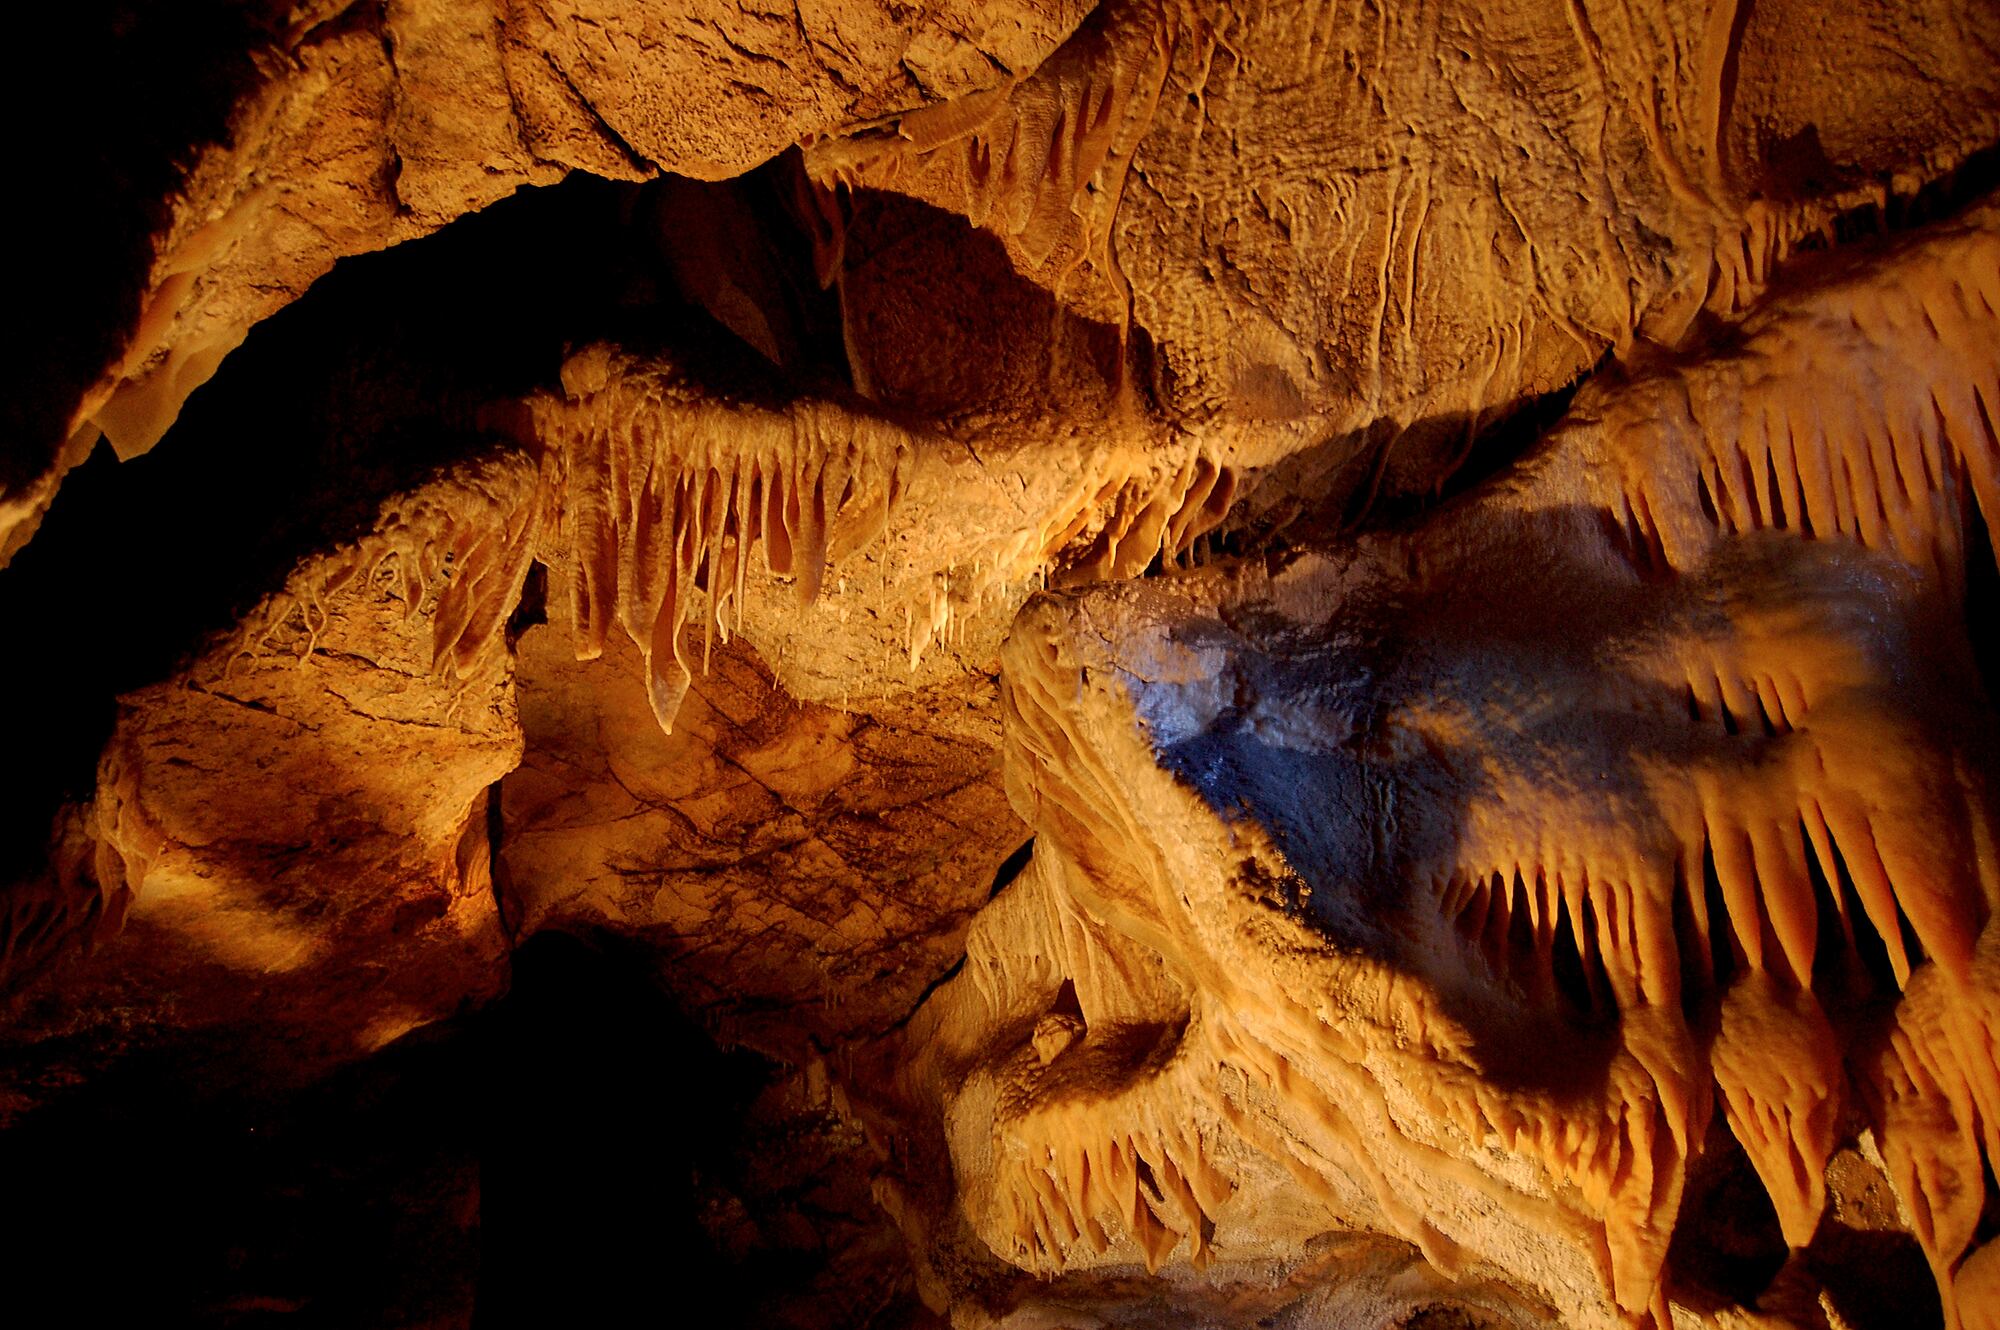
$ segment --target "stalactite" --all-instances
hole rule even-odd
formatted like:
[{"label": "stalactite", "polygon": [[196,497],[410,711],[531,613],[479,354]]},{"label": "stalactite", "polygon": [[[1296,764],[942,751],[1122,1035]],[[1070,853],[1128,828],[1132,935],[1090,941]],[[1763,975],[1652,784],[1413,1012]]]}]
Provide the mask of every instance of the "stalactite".
[{"label": "stalactite", "polygon": [[[1195,541],[1221,524],[1238,492],[1236,472],[1197,448],[1174,469],[1105,482],[1087,504],[1079,504],[1071,521],[1045,540],[1043,557],[1057,568],[1055,584],[1066,585],[1128,578],[1142,573],[1157,557],[1176,564],[1188,558]],[[1079,555],[1065,555],[1065,548],[1081,534],[1089,535],[1089,543]],[[1089,523],[1102,520],[1095,534],[1089,534]]]},{"label": "stalactite", "polygon": [[[995,1126],[1010,1163],[995,1174],[1020,1263],[1046,1271],[1103,1258],[1086,1219],[1105,1220],[1096,1177],[1110,1178],[1115,1217],[1146,1264],[1202,1251],[1228,1191],[1194,1186],[1192,1168],[1224,1156],[1167,1144],[1154,1105],[1198,1102],[1308,1187],[1332,1197],[1335,1171],[1363,1179],[1389,1225],[1449,1270],[1492,1236],[1402,1194],[1413,1178],[1554,1236],[1595,1279],[1617,1321],[1668,1326],[1665,1263],[1687,1173],[1717,1113],[1744,1151],[1793,1248],[1812,1242],[1827,1204],[1827,1165],[1857,1112],[1870,1124],[1893,1189],[1934,1269],[1950,1325],[1971,1323],[1963,1295],[1991,1281],[1989,1249],[1975,1246],[2000,1153],[2000,889],[1994,807],[1975,760],[1953,756],[1952,707],[1912,689],[1902,624],[1962,611],[1973,522],[2000,512],[2000,207],[1989,205],[1755,304],[1725,355],[1664,360],[1579,400],[1522,475],[1441,519],[1435,546],[1396,535],[1282,574],[1237,568],[1029,606],[1003,654],[1009,796],[1036,828],[1042,917],[1079,920],[1045,935],[1016,917],[1007,941],[1038,956],[1033,986],[1044,992],[1133,954],[1155,956],[1191,988],[1177,1049],[1209,1051],[1131,1068],[1108,1099],[1039,1098],[1035,1087],[1098,1031],[1019,1074],[1019,1097]],[[1407,753],[1398,733],[1308,738],[1317,722],[1279,723],[1273,708],[1326,706],[1289,697],[1269,676],[1336,650],[1349,604],[1428,594],[1426,550],[1461,558],[1515,520],[1578,533],[1572,556],[1673,613],[1590,662],[1607,716],[1630,713],[1674,738],[1634,756],[1644,812],[1608,812],[1538,766],[1548,761],[1537,690],[1447,693],[1401,724],[1426,737],[1439,781],[1471,733],[1485,793],[1448,840],[1453,857],[1407,865],[1412,899],[1364,939],[1326,950],[1243,907],[1228,891],[1289,912],[1317,885],[1284,881],[1286,854],[1247,805],[1199,809],[1196,768],[1160,769],[1179,737],[1245,732],[1289,749]],[[1164,478],[1097,477],[1053,539],[1081,580],[1120,576],[1185,548],[1228,475],[1204,455]],[[1475,994],[1506,1019],[1592,1049],[1589,1083],[1559,1088],[1494,1074],[1477,1029],[1442,993]],[[1738,560],[1756,569],[1833,568],[1853,604],[1738,591]],[[994,943],[977,981],[987,1002],[1004,1009],[1022,974]],[[1160,847],[1208,835],[1219,897]],[[1239,929],[1288,981],[1222,961]],[[1258,1117],[1217,1087],[1238,1075],[1269,1101]],[[1448,561],[1454,587],[1495,569]],[[1313,688],[1380,685],[1313,673]],[[1492,707],[1484,731],[1451,709]],[[1971,677],[1953,657],[1938,678]]]},{"label": "stalactite", "polygon": [[542,507],[534,466],[520,456],[498,455],[456,469],[448,481],[423,486],[385,501],[368,533],[299,565],[279,589],[246,615],[235,635],[231,661],[282,639],[292,641],[303,665],[308,660],[328,614],[337,603],[385,581],[402,601],[404,619],[428,616],[433,668],[462,679],[472,676],[500,644],[503,625],[517,603],[540,534]]},{"label": "stalactite", "polygon": [[[1774,530],[1811,539],[1847,539],[1894,555],[1955,597],[1963,591],[1963,504],[1974,501],[1990,523],[1999,507],[2000,358],[1993,351],[2000,313],[2000,210],[1990,205],[1899,247],[1879,265],[1773,298],[1746,316],[1735,351],[1684,375],[1677,367],[1634,386],[1607,418],[1622,472],[1612,506],[1633,513],[1631,546],[1659,552],[1680,572],[1699,566],[1719,537]],[[1692,470],[1681,460],[1691,448],[1697,460]]]},{"label": "stalactite", "polygon": [[1141,3],[1095,17],[1087,28],[1033,73],[957,100],[922,108],[806,145],[806,164],[816,191],[829,198],[838,187],[894,189],[947,206],[1006,241],[1024,270],[1041,271],[1059,293],[1088,264],[1115,287],[1115,305],[1105,311],[1122,322],[1130,316],[1109,238],[1132,159],[1152,122],[1178,44],[1201,27],[1180,5]]},{"label": "stalactite", "polygon": [[570,572],[569,590],[579,659],[597,656],[614,622],[638,645],[646,658],[648,693],[658,724],[669,733],[691,679],[690,654],[681,632],[698,596],[706,596],[702,633],[727,639],[743,624],[749,565],[759,547],[769,573],[794,580],[802,606],[816,600],[829,563],[880,537],[898,500],[911,443],[902,428],[825,401],[795,401],[781,411],[716,401],[657,363],[612,362],[609,352],[599,347],[577,354],[566,371],[567,399],[538,398],[532,405],[537,436],[561,460],[555,499]]},{"label": "stalactite", "polygon": [[[2000,894],[1980,845],[1990,816],[1981,793],[1902,765],[1928,746],[1923,734],[1854,730],[1852,719],[1819,714],[1817,699],[1849,696],[1869,667],[1828,654],[1785,658],[1752,649],[1729,661],[1690,663],[1689,714],[1735,735],[1802,741],[1749,803],[1741,780],[1703,791],[1704,849],[1727,919],[1708,918],[1697,933],[1726,928],[1731,973],[1704,973],[1722,1017],[1711,1060],[1732,1130],[1748,1151],[1795,1246],[1810,1238],[1824,1198],[1823,1172],[1850,1074],[1884,1142],[1893,1184],[1935,1269],[1951,1323],[1958,1324],[1952,1273],[1967,1251],[1997,1154],[1991,1128],[1999,988],[1982,957]],[[1624,504],[1637,518],[1624,547],[1659,550],[1672,575],[1696,575],[1724,541],[1768,532],[1815,541],[1848,541],[1889,558],[1955,608],[1964,598],[1969,523],[2000,513],[2000,209],[1990,204],[1893,246],[1872,268],[1833,267],[1830,276],[1754,308],[1731,356],[1685,370],[1673,368],[1603,419]],[[1896,1031],[1879,1055],[1842,1047],[1823,1006],[1836,984],[1850,1003],[1859,993],[1898,999]],[[1826,911],[1841,954],[1817,953]]]}]

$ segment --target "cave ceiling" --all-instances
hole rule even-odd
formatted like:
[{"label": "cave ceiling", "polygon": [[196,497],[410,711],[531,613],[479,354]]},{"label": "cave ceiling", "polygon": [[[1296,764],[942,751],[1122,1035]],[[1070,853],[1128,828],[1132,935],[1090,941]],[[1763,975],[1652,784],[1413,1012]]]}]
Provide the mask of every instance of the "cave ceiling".
[{"label": "cave ceiling", "polygon": [[[1785,1330],[2000,1329],[2000,565],[2000,8],[1988,0],[911,0],[115,1],[51,15],[44,66],[6,93],[38,202],[25,204],[0,467],[0,671],[18,719],[0,845],[0,1176],[23,1323],[400,1326],[720,1323],[788,1327]],[[57,1273],[109,1241],[120,1278]]]}]

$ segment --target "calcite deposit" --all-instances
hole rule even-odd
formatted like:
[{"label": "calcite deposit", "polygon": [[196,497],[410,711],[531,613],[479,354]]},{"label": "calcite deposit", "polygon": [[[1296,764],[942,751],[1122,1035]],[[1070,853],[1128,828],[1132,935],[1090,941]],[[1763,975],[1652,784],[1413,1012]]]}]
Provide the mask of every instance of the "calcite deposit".
[{"label": "calcite deposit", "polygon": [[[31,149],[80,222],[38,217],[0,457],[0,662],[20,719],[0,852],[0,1168],[15,1218],[8,1295],[29,1324],[623,1325],[688,1317],[755,1326],[1728,1330],[2000,1329],[2000,657],[1989,640],[2000,577],[2000,10],[1988,0],[1430,0],[1426,3],[551,0],[168,6],[120,0],[62,19],[116,77]],[[71,1278],[76,1233],[115,1234],[129,1279]]]}]

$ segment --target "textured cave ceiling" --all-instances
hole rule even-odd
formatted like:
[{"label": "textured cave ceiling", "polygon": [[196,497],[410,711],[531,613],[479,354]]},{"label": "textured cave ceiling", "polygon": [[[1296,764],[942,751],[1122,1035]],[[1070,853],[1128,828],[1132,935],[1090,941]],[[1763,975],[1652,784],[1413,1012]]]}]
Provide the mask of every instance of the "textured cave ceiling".
[{"label": "textured cave ceiling", "polygon": [[765,8],[736,0],[119,0],[52,12],[3,96],[26,159],[0,454],[0,681],[15,710],[0,838],[0,1255],[7,1323],[389,1327],[722,1324],[780,1327],[1801,1330],[2000,1329],[2000,565],[2000,8],[1988,0],[807,0]]}]

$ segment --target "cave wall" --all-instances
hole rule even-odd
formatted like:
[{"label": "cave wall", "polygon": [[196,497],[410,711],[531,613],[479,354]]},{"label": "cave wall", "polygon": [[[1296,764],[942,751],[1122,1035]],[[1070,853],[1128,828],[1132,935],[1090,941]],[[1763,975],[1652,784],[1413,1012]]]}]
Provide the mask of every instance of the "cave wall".
[{"label": "cave wall", "polygon": [[[338,3],[172,7],[126,0],[66,10],[48,48],[61,93],[20,85],[13,120],[65,98],[29,164],[65,206],[35,209],[0,457],[0,673],[19,711],[15,793],[0,821],[0,1124],[24,1305],[233,1325],[298,1314],[340,1325],[618,1323],[667,1315],[692,1280],[727,1324],[1846,1327],[2000,1325],[2000,838],[1991,644],[2000,453],[2000,14],[1990,2],[1218,3]],[[202,1197],[128,1284],[64,1293],[57,1225],[174,1228],[172,1196]]]}]

